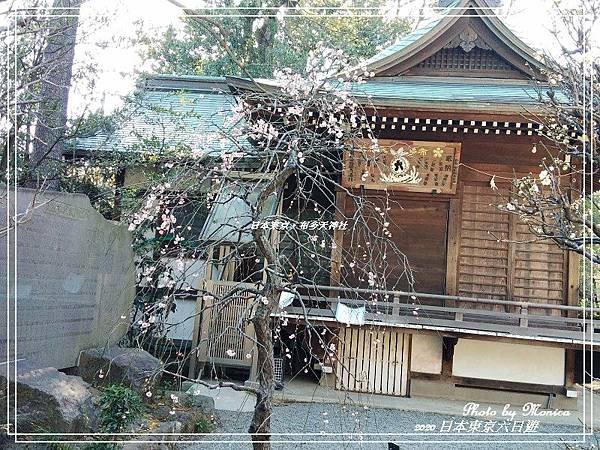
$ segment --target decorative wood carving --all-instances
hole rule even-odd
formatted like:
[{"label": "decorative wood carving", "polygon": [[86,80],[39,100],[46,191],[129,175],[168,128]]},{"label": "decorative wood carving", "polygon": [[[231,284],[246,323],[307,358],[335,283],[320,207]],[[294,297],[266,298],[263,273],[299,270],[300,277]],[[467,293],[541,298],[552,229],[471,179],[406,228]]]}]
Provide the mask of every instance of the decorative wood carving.
[{"label": "decorative wood carving", "polygon": [[379,140],[375,148],[369,139],[360,139],[353,142],[350,149],[344,153],[344,167],[342,179],[342,185],[350,188],[384,189],[413,192],[442,193],[455,194],[460,158],[461,143],[454,143],[419,141]]},{"label": "decorative wood carving", "polygon": [[490,50],[490,48],[484,41],[477,33],[474,29],[467,25],[458,35],[444,46],[444,48],[454,48],[458,47],[462,48],[465,52],[469,52],[475,47],[486,50]]}]

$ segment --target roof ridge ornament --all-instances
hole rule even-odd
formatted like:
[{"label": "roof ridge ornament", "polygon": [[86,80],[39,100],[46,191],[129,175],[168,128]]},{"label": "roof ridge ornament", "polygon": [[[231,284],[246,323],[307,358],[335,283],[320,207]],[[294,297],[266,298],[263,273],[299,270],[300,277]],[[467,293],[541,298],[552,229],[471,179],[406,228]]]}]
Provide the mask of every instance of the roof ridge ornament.
[{"label": "roof ridge ornament", "polygon": [[[453,6],[458,6],[458,4],[457,0],[438,0],[437,5],[440,8],[447,8]],[[495,8],[503,6],[503,0],[485,0],[485,3],[488,7]]]},{"label": "roof ridge ornament", "polygon": [[444,46],[444,48],[452,48],[461,47],[466,53],[470,52],[473,48],[477,47],[486,50],[490,50],[490,48],[478,34],[474,29],[467,25],[459,34]]}]

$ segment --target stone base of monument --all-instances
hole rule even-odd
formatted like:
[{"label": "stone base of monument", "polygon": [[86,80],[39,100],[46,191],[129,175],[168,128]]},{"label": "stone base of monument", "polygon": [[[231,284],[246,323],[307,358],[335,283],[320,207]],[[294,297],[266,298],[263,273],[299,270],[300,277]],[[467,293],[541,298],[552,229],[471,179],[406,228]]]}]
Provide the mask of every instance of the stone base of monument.
[{"label": "stone base of monument", "polygon": [[78,363],[78,374],[87,382],[97,386],[114,383],[123,384],[143,394],[149,391],[160,381],[164,364],[158,359],[142,349],[126,348],[120,348],[112,346],[81,351]]},{"label": "stone base of monument", "polygon": [[[29,369],[25,367],[19,367],[16,378],[17,396],[16,394],[17,416],[16,431],[20,433],[73,433],[90,431],[96,427],[97,415],[94,409],[93,395],[90,389],[90,385],[77,376],[66,375],[53,368]],[[14,371],[10,370],[9,380],[0,373],[0,391],[6,391],[8,382],[14,387]],[[0,423],[8,423],[6,416],[7,406],[7,398],[3,395],[0,399]],[[9,401],[10,411],[14,407],[14,389],[12,389]]]}]

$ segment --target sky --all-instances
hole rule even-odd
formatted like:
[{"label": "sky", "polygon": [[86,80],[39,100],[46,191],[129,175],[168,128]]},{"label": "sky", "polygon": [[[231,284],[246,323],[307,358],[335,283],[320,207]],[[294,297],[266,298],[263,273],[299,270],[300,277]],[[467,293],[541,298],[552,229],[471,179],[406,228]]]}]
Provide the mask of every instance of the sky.
[{"label": "sky", "polygon": [[[181,27],[182,10],[167,0],[87,0],[81,11],[80,28],[81,40],[86,43],[77,47],[76,64],[93,64],[97,71],[93,87],[80,83],[73,91],[70,101],[70,114],[77,115],[86,109],[98,109],[101,105],[107,114],[122,104],[122,98],[135,88],[136,73],[151,67],[150,61],[142,61],[137,48],[129,44],[129,39],[134,37],[140,26],[147,33],[157,37],[170,25]],[[514,33],[535,49],[544,48],[551,51],[556,45],[548,31],[551,26],[551,0],[512,0],[510,14],[505,14],[507,5],[499,11],[500,16]],[[387,0],[393,3],[401,3],[400,15],[415,15],[421,0]],[[190,8],[201,7],[205,4],[200,0],[177,0]],[[429,9],[424,11],[424,16],[430,16],[436,12]],[[103,49],[97,45],[103,41],[109,42]]]}]

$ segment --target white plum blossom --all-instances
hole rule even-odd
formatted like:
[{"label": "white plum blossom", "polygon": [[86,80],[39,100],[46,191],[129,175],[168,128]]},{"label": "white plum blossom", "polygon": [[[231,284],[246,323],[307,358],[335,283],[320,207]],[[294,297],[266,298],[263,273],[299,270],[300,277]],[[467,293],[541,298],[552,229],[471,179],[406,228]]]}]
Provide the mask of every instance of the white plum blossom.
[{"label": "white plum blossom", "polygon": [[552,182],[551,176],[547,170],[542,170],[539,175],[540,182],[542,185],[547,186],[551,184]]},{"label": "white plum blossom", "polygon": [[252,23],[252,32],[254,33],[263,27],[265,23],[265,19],[263,18],[256,18]]},{"label": "white plum blossom", "polygon": [[304,108],[300,105],[295,105],[288,108],[287,113],[289,115],[295,115],[300,116],[303,114]]},{"label": "white plum blossom", "polygon": [[267,122],[262,119],[260,119],[252,124],[250,131],[250,136],[255,139],[265,139],[269,142],[277,137],[279,133],[277,129],[272,124]]},{"label": "white plum blossom", "polygon": [[368,282],[369,286],[373,287],[375,284],[375,280],[376,276],[373,272],[369,272],[368,275]]}]

